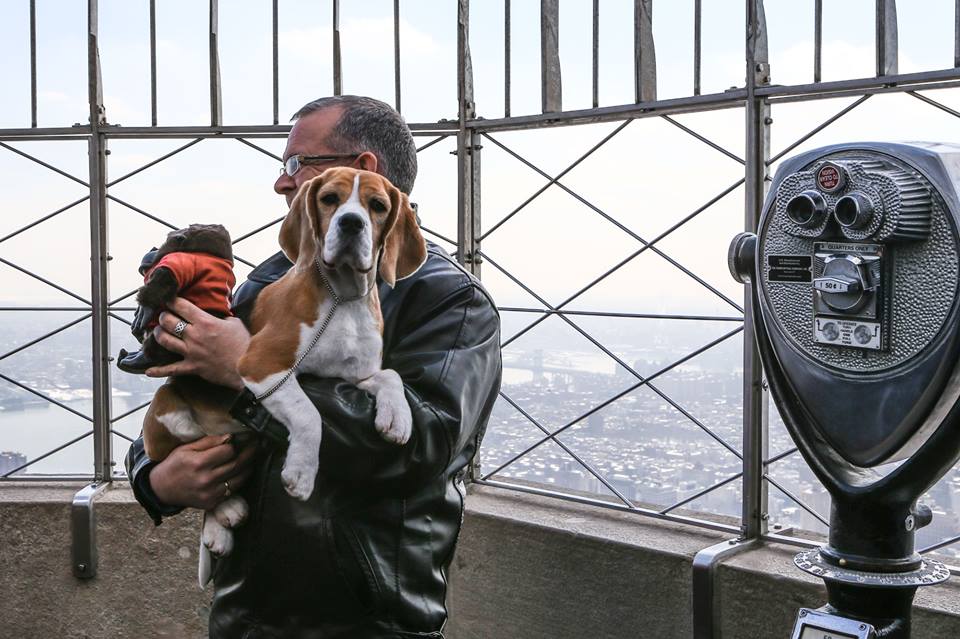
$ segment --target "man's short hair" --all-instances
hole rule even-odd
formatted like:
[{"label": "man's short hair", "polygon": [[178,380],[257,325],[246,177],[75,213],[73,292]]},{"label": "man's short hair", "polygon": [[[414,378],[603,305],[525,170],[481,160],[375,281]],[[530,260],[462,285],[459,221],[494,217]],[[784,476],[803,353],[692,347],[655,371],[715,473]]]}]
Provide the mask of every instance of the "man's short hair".
[{"label": "man's short hair", "polygon": [[359,153],[370,151],[377,156],[379,172],[405,193],[409,194],[413,188],[418,169],[416,146],[409,128],[400,114],[384,102],[364,96],[342,95],[321,98],[308,103],[295,113],[292,120],[296,120],[310,113],[333,107],[341,107],[343,112],[326,143],[334,151],[340,153]]}]

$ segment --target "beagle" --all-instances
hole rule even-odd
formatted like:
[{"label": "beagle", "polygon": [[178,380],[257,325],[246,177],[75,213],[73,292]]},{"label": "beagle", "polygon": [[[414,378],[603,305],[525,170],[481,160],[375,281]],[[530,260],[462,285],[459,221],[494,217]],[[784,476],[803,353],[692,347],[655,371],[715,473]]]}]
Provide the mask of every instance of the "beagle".
[{"label": "beagle", "polygon": [[[289,445],[281,475],[287,493],[303,501],[311,495],[318,470],[322,417],[296,381],[296,374],[306,373],[343,379],[372,394],[376,400],[375,428],[386,440],[402,445],[409,440],[413,422],[400,376],[392,369],[381,370],[383,321],[377,289],[377,274],[389,287],[416,272],[427,259],[426,245],[407,196],[377,173],[337,166],[302,184],[280,229],[279,246],[294,266],[259,294],[250,317],[251,340],[237,367],[246,387],[270,413],[289,429]],[[176,445],[205,435],[244,431],[244,427],[228,416],[228,403],[191,384],[179,383],[173,378],[156,393],[145,418],[143,430],[145,449],[151,460],[163,459]],[[210,577],[209,552],[219,555],[229,553],[233,544],[231,529],[246,519],[247,505],[240,495],[232,495],[205,514],[202,532],[200,579],[202,586]]]}]

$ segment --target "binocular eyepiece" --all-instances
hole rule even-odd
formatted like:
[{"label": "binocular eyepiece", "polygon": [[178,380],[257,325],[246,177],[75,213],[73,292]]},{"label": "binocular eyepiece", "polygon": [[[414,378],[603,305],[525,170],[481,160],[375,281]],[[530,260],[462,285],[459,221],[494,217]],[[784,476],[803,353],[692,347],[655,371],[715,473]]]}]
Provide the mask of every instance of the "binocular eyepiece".
[{"label": "binocular eyepiece", "polygon": [[786,214],[795,224],[805,229],[817,228],[821,226],[828,212],[827,203],[824,197],[816,190],[807,190],[798,194],[789,200],[786,206]]},{"label": "binocular eyepiece", "polygon": [[859,192],[853,192],[838,199],[834,211],[835,218],[841,227],[852,229],[862,229],[867,227],[874,218],[874,206],[870,199],[865,195]]},{"label": "binocular eyepiece", "polygon": [[804,238],[827,238],[838,235],[846,239],[856,241],[871,240],[884,243],[922,240],[929,237],[931,200],[929,187],[917,173],[894,163],[854,155],[820,162],[811,170],[791,175],[781,181],[777,189],[777,210],[783,220],[785,233]]},{"label": "binocular eyepiece", "polygon": [[[792,222],[803,229],[816,229],[824,227],[830,211],[826,198],[819,191],[810,189],[802,192],[792,197],[786,204],[785,213]],[[882,211],[876,211],[870,197],[860,192],[851,192],[837,199],[833,209],[833,217],[842,229],[860,230],[869,226],[876,213],[882,216]]]}]

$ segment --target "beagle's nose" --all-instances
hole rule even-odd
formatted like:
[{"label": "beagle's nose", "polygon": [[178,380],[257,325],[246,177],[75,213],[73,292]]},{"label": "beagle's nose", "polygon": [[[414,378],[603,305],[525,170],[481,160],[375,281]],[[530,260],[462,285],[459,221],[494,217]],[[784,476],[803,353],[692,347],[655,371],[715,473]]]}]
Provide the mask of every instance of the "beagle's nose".
[{"label": "beagle's nose", "polygon": [[359,214],[353,213],[345,213],[340,218],[338,224],[340,230],[346,234],[356,234],[363,230],[364,220]]}]

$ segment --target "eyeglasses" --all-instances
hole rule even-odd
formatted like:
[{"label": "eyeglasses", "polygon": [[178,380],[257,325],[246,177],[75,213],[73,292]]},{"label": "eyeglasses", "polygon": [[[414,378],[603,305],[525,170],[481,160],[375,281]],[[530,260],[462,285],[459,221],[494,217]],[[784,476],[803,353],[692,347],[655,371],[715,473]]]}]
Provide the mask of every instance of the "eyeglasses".
[{"label": "eyeglasses", "polygon": [[343,154],[311,155],[304,155],[300,154],[291,156],[284,161],[280,171],[288,176],[293,177],[303,166],[310,165],[317,165],[348,158],[352,159],[358,157],[359,154]]}]

